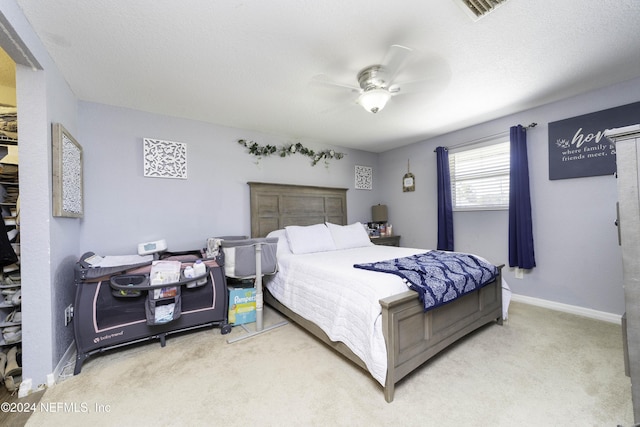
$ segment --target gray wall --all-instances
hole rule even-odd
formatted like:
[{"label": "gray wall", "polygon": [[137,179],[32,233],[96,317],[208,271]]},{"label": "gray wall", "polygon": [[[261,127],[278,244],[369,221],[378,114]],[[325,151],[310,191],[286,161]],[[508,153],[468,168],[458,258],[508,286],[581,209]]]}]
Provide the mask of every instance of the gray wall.
[{"label": "gray wall", "polygon": [[[294,155],[284,158],[273,156],[258,160],[235,141],[242,138],[254,140],[262,145],[271,144],[278,146],[297,141],[200,122],[151,114],[92,103],[80,102],[78,141],[83,145],[85,165],[85,213],[80,244],[82,251],[92,251],[104,255],[136,253],[137,243],[165,238],[171,251],[203,248],[207,237],[219,235],[250,235],[248,182],[253,181],[348,188],[348,221],[370,221],[370,207],[377,202],[374,191],[354,190],[354,165],[372,166],[374,172],[374,190],[378,184],[375,178],[378,166],[376,154],[333,147],[325,144],[317,145],[301,141],[306,146],[315,150],[334,149],[347,154],[342,160],[330,160],[327,168],[322,162],[312,167],[308,156]],[[148,178],[143,176],[143,137],[187,143],[188,179]]]},{"label": "gray wall", "polygon": [[[527,132],[535,248],[537,268],[526,272],[523,279],[515,279],[514,270],[506,267],[503,275],[515,294],[621,315],[624,310],[621,255],[614,223],[616,216],[616,181],[614,176],[603,176],[550,181],[548,177],[548,123],[559,120],[634,102],[640,101],[640,78],[569,99],[482,124],[381,154],[379,160],[381,178],[380,199],[389,205],[389,215],[395,232],[402,235],[402,246],[434,248],[437,242],[436,180],[435,147],[455,145],[508,131],[510,126],[535,122],[539,125]],[[455,250],[477,253],[496,263],[508,264],[508,211],[454,212]],[[416,192],[402,193],[401,178],[406,172],[409,157],[411,161],[411,170],[416,176]]]}]

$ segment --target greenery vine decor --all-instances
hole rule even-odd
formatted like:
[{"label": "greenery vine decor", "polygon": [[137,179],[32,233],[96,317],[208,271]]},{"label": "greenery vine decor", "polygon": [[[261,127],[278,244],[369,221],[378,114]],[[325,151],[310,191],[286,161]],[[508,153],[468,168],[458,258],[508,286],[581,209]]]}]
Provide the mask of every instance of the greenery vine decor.
[{"label": "greenery vine decor", "polygon": [[262,146],[253,141],[248,141],[241,139],[237,142],[248,150],[249,154],[252,154],[260,159],[277,153],[281,157],[285,157],[294,154],[300,154],[308,157],[312,160],[311,164],[314,166],[323,159],[325,163],[328,167],[328,160],[333,159],[342,159],[345,155],[344,153],[336,152],[333,150],[326,150],[317,152],[303,146],[300,142],[279,147],[268,145]]}]

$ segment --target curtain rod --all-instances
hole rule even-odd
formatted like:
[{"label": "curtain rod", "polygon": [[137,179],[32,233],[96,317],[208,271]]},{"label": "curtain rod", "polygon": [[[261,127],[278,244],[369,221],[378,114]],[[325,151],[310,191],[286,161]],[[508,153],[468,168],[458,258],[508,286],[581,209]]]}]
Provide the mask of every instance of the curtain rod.
[{"label": "curtain rod", "polygon": [[[492,139],[509,135],[510,131],[507,131],[487,136],[474,140],[454,145],[450,147],[443,147],[447,150],[466,146],[488,141]],[[524,127],[526,129],[537,127],[537,123],[533,122],[529,125]],[[433,150],[436,152],[436,149]]]}]

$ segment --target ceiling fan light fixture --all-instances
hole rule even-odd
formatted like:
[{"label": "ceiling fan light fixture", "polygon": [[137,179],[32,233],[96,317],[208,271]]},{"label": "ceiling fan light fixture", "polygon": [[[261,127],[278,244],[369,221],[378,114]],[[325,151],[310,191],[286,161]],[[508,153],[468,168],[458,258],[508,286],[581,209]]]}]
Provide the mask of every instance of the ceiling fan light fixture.
[{"label": "ceiling fan light fixture", "polygon": [[374,114],[378,112],[383,109],[388,101],[392,95],[387,89],[379,88],[374,89],[366,90],[360,96],[358,101],[361,106],[367,111]]}]

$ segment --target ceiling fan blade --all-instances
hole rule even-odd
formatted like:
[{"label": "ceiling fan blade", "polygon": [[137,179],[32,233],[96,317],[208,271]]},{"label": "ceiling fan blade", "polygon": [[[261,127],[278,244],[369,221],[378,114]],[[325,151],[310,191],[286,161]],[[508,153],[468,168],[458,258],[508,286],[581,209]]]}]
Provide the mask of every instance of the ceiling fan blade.
[{"label": "ceiling fan blade", "polygon": [[403,82],[396,84],[392,85],[389,90],[393,95],[407,94],[427,92],[431,92],[437,89],[440,85],[438,81],[434,79],[426,79],[424,80],[420,80],[408,82]]},{"label": "ceiling fan blade", "polygon": [[391,85],[393,82],[395,77],[413,50],[404,46],[398,44],[390,46],[381,65],[386,75],[388,84]]},{"label": "ceiling fan blade", "polygon": [[345,102],[341,102],[334,105],[330,107],[325,108],[319,111],[320,114],[327,115],[334,115],[339,116],[347,112],[354,107],[358,105],[357,100],[352,99]]},{"label": "ceiling fan blade", "polygon": [[353,85],[345,84],[347,83],[336,82],[330,79],[324,74],[319,74],[312,77],[310,84],[314,85],[344,88],[348,89],[354,92],[360,92],[361,89]]},{"label": "ceiling fan blade", "polygon": [[413,62],[411,65],[412,70],[403,73],[403,81],[398,81],[394,83],[389,87],[389,91],[395,94],[407,94],[429,92],[434,94],[443,90],[449,85],[451,78],[451,69],[444,59],[432,56],[421,61]]}]

